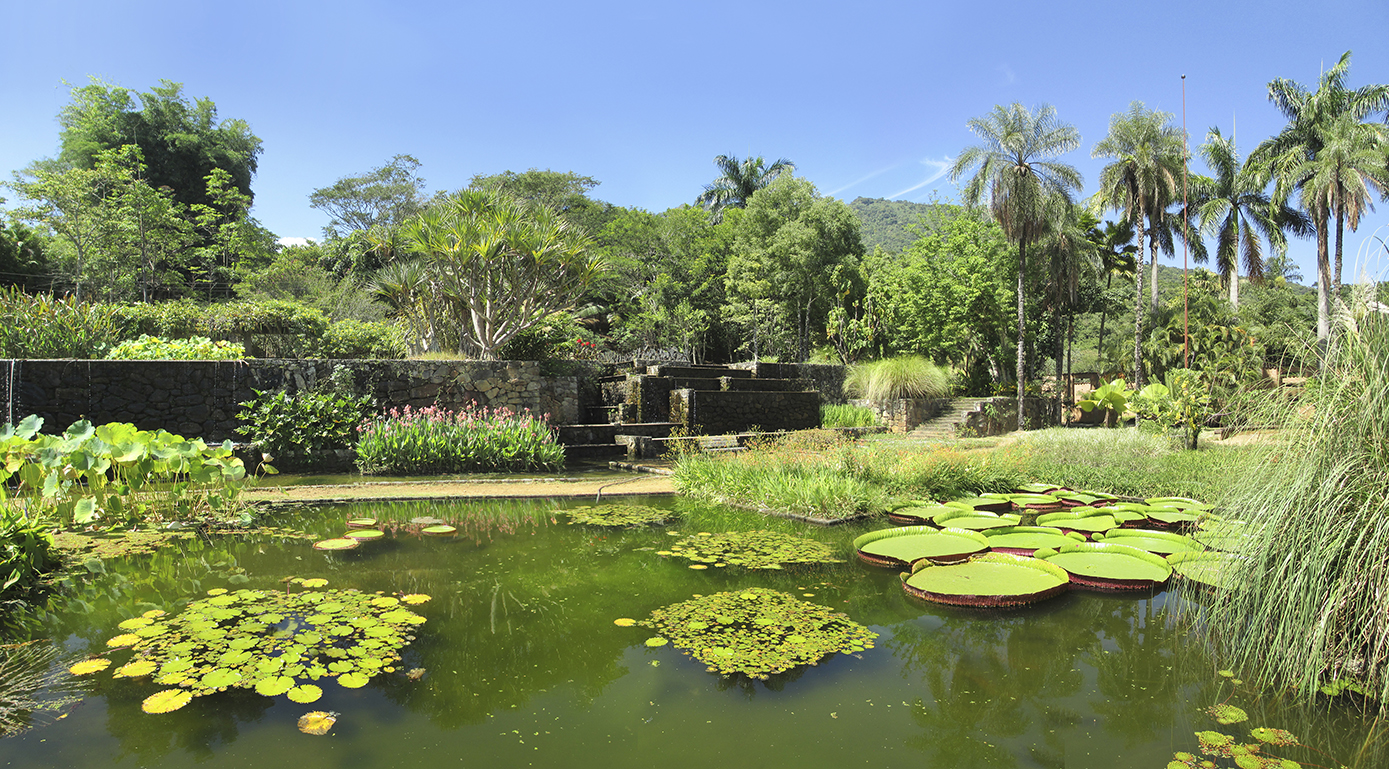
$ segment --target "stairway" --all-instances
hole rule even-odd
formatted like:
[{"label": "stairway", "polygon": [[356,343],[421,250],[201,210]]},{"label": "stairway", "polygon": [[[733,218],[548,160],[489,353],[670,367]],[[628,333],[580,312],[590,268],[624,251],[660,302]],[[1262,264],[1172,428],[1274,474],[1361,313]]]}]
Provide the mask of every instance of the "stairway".
[{"label": "stairway", "polygon": [[953,440],[959,437],[959,430],[969,413],[980,410],[989,398],[954,398],[948,408],[936,417],[919,425],[907,434],[907,438],[917,440]]}]

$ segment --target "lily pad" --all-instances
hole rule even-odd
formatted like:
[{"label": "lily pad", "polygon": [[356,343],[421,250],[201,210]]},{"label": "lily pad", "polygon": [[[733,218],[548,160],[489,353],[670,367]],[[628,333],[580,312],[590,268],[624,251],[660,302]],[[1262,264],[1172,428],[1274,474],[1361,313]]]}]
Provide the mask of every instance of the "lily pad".
[{"label": "lily pad", "polygon": [[1181,552],[1193,552],[1205,550],[1202,546],[1189,537],[1165,531],[1138,529],[1118,529],[1105,533],[1100,531],[1093,535],[1093,540],[1132,546],[1158,555],[1165,556]]},{"label": "lily pad", "polygon": [[860,559],[869,564],[893,568],[899,568],[926,557],[936,562],[959,560],[989,548],[988,541],[976,531],[949,528],[941,530],[926,526],[909,526],[870,532],[855,539],[853,543]]},{"label": "lily pad", "polygon": [[1228,552],[1238,552],[1243,542],[1251,534],[1251,527],[1245,521],[1217,519],[1213,520],[1201,521],[1199,530],[1192,535],[1193,539],[1209,547]]},{"label": "lily pad", "polygon": [[338,684],[345,688],[362,688],[369,682],[370,678],[366,673],[360,672],[353,672],[338,676]]},{"label": "lily pad", "polygon": [[1081,506],[1061,511],[1038,515],[1035,525],[1059,528],[1066,532],[1074,531],[1086,535],[1118,528],[1120,524],[1107,509]]},{"label": "lily pad", "polygon": [[160,667],[154,662],[147,659],[135,659],[122,666],[113,672],[113,677],[116,678],[126,677],[131,678],[147,676],[155,672]]},{"label": "lily pad", "polygon": [[614,620],[614,625],[621,627],[630,627],[637,624],[636,620],[631,618],[621,618]]},{"label": "lily pad", "polygon": [[1197,512],[1209,510],[1213,507],[1206,503],[1190,498],[1169,496],[1170,497],[1157,497],[1144,499],[1144,502],[1150,505],[1167,507]]},{"label": "lily pad", "polygon": [[303,733],[316,736],[325,736],[335,723],[337,719],[337,713],[321,711],[312,711],[300,717],[297,722],[298,729]]},{"label": "lily pad", "polygon": [[910,575],[903,575],[903,588],[910,595],[927,601],[952,605],[989,608],[1019,606],[1050,598],[1068,589],[1069,581],[1067,573],[1058,567],[1033,559],[1002,553],[985,553],[956,564],[934,565],[924,561],[916,562]]},{"label": "lily pad", "polygon": [[306,588],[314,588],[323,587],[328,584],[328,580],[321,578],[311,578],[302,580],[301,585]]},{"label": "lily pad", "polygon": [[1066,544],[1084,541],[1084,536],[1078,533],[1067,533],[1058,528],[1043,526],[1015,526],[991,529],[982,533],[992,551],[1006,553],[1014,555],[1029,556],[1038,549],[1059,547]]},{"label": "lily pad", "polygon": [[564,511],[568,514],[570,524],[579,524],[606,527],[635,527],[663,525],[671,521],[675,516],[674,511],[644,505],[626,504],[604,504],[580,507]]},{"label": "lily pad", "polygon": [[1273,728],[1259,727],[1251,730],[1251,736],[1260,742],[1280,747],[1294,746],[1300,744],[1297,738],[1289,731]]},{"label": "lily pad", "polygon": [[1164,559],[1145,551],[1123,545],[1098,542],[1087,542],[1036,551],[1034,557],[1065,569],[1070,575],[1071,582],[1082,587],[1103,590],[1130,590],[1149,589],[1166,582],[1173,571]]},{"label": "lily pad", "polygon": [[978,531],[1015,526],[1019,524],[1021,517],[1010,513],[993,513],[985,511],[953,509],[940,513],[932,518],[935,525],[945,528],[967,529]]},{"label": "lily pad", "polygon": [[668,639],[658,636],[646,639],[645,645],[649,647],[658,647],[667,645],[669,643]]},{"label": "lily pad", "polygon": [[343,537],[361,542],[375,541],[385,537],[385,532],[378,529],[363,528],[349,530]]},{"label": "lily pad", "polygon": [[690,568],[731,565],[751,569],[779,569],[786,565],[820,564],[842,562],[834,548],[818,541],[770,531],[747,531],[749,532],[702,533],[680,539],[671,546],[672,555],[696,562]]},{"label": "lily pad", "polygon": [[1186,528],[1198,521],[1200,516],[1199,511],[1191,510],[1185,510],[1173,507],[1151,506],[1147,513],[1149,520],[1157,524],[1172,528]]},{"label": "lily pad", "polygon": [[354,518],[346,521],[346,525],[350,528],[374,528],[377,524],[377,518]]},{"label": "lily pad", "polygon": [[1040,482],[1022,484],[1015,488],[1014,492],[1018,494],[1041,495],[1055,495],[1052,493],[1058,491],[1066,493],[1072,490],[1060,485]]},{"label": "lily pad", "polygon": [[102,671],[111,666],[111,660],[104,658],[93,658],[77,662],[69,668],[69,672],[74,675],[79,676],[88,675]]},{"label": "lily pad", "polygon": [[134,634],[122,634],[107,640],[106,645],[112,648],[116,648],[132,646],[138,643],[143,639],[139,636]]},{"label": "lily pad", "polygon": [[1059,510],[1064,507],[1060,499],[1049,494],[1018,493],[1007,496],[1015,510],[1023,510],[1034,513],[1043,513]]},{"label": "lily pad", "polygon": [[424,594],[406,594],[401,597],[401,601],[409,605],[417,605],[425,603],[431,600],[431,596]]},{"label": "lily pad", "polygon": [[315,550],[326,551],[341,551],[355,549],[359,546],[358,540],[347,538],[335,538],[317,542],[313,546]]},{"label": "lily pad", "polygon": [[180,709],[185,706],[191,701],[193,693],[186,689],[168,689],[156,693],[143,700],[141,708],[145,713],[154,714],[161,714]]},{"label": "lily pad", "polygon": [[1166,557],[1167,562],[1180,577],[1206,588],[1221,590],[1231,590],[1238,586],[1233,577],[1236,564],[1235,556],[1217,551],[1175,553]]},{"label": "lily pad", "polygon": [[301,704],[306,704],[314,702],[321,698],[322,694],[322,689],[316,685],[310,684],[304,684],[291,688],[287,693],[287,697],[292,701]]},{"label": "lily pad", "polygon": [[888,518],[892,523],[900,525],[920,525],[930,523],[935,516],[953,510],[967,509],[972,510],[966,506],[958,505],[929,503],[929,504],[913,503],[907,506],[888,511]]},{"label": "lily pad", "polygon": [[1013,506],[1010,500],[1003,496],[982,496],[957,499],[947,503],[951,505],[961,505],[976,510],[997,513],[1005,513],[1013,511]]},{"label": "lily pad", "polygon": [[1203,710],[1221,725],[1229,725],[1243,722],[1248,720],[1248,714],[1244,710],[1229,704],[1221,703],[1204,709]]},{"label": "lily pad", "polygon": [[425,527],[421,531],[422,535],[433,537],[449,537],[456,535],[457,527],[446,524],[438,524]]}]

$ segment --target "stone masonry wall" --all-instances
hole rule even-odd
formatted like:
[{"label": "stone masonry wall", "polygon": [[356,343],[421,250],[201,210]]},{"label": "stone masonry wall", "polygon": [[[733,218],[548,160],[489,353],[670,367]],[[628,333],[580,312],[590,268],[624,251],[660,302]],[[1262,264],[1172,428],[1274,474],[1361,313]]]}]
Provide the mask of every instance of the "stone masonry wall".
[{"label": "stone masonry wall", "polygon": [[670,421],[681,423],[689,432],[713,435],[743,432],[754,426],[764,431],[809,429],[820,427],[820,395],[816,392],[705,391],[685,389],[671,391]]},{"label": "stone masonry wall", "polygon": [[541,363],[524,361],[423,361],[254,359],[239,361],[0,360],[0,376],[7,402],[0,404],[0,421],[18,420],[31,413],[44,417],[44,432],[60,432],[76,420],[87,419],[94,423],[130,422],[143,429],[160,429],[213,441],[243,439],[237,434],[239,403],[252,399],[256,390],[308,390],[329,379],[335,368],[345,368],[360,392],[372,393],[381,407],[444,405],[450,407],[472,404],[549,414],[553,423],[579,422],[588,394],[581,381],[596,372],[581,371],[551,376]]},{"label": "stone masonry wall", "polygon": [[847,367],[831,364],[743,362],[731,364],[729,368],[748,370],[753,372],[754,377],[762,379],[782,379],[795,380],[795,389],[816,390],[821,394],[822,402],[832,404],[842,404],[846,402],[844,387]]}]

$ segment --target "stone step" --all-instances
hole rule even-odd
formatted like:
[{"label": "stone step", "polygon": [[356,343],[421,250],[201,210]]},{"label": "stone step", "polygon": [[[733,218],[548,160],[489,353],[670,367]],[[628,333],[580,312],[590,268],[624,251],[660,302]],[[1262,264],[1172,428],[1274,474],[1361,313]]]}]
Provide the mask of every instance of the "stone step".
[{"label": "stone step", "polygon": [[627,450],[625,446],[615,443],[599,443],[595,444],[567,444],[564,448],[566,459],[585,459],[620,458],[626,456]]},{"label": "stone step", "polygon": [[651,366],[647,368],[647,374],[652,376],[686,378],[714,378],[725,376],[739,378],[752,378],[753,371],[733,369],[721,366],[697,366],[696,365],[665,365]]},{"label": "stone step", "polygon": [[652,437],[666,437],[678,423],[666,422],[649,422],[647,423],[629,423],[625,424],[615,423],[579,425],[563,425],[558,427],[559,441],[563,445],[600,444],[614,443],[617,435],[644,435]]}]

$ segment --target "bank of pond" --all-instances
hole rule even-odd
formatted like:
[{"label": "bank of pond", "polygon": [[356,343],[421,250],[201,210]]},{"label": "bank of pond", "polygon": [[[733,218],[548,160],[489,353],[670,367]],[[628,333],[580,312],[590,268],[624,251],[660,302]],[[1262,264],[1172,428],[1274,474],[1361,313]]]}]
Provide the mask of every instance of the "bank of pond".
[{"label": "bank of pond", "polygon": [[1384,760],[1379,729],[1350,696],[1302,702],[1244,681],[1187,636],[1205,597],[1230,587],[1221,578],[1242,524],[1194,499],[1133,500],[1045,486],[1009,493],[901,504],[883,519],[823,527],[677,498],[642,498],[602,504],[565,500],[372,503],[279,510],[264,528],[232,535],[184,537],[142,554],[87,561],[18,624],[35,642],[9,648],[7,692],[0,696],[0,760],[8,766],[436,766],[800,765],[1045,766],[1378,766]]}]

